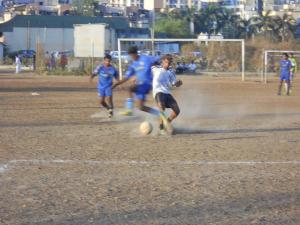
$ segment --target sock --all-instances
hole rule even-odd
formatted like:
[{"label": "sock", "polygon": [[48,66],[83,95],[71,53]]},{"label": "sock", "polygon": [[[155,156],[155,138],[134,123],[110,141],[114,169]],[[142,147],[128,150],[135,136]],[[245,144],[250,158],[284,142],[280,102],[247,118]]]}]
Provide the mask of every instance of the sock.
[{"label": "sock", "polygon": [[163,124],[160,124],[159,127],[160,130],[163,130],[164,128]]},{"label": "sock", "polygon": [[132,98],[128,98],[126,101],[125,106],[128,110],[132,111],[134,107],[134,102]]},{"label": "sock", "polygon": [[160,111],[156,109],[152,108],[150,108],[149,113],[155,115],[155,116],[159,116],[160,115]]}]

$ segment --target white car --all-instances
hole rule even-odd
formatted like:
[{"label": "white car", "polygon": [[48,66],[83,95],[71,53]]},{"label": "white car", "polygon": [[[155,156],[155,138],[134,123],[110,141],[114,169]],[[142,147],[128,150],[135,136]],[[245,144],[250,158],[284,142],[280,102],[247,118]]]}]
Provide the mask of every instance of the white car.
[{"label": "white car", "polygon": [[[128,53],[126,52],[128,51],[121,51],[121,58],[122,62],[127,63],[131,62],[130,61],[130,57]],[[119,60],[119,55],[118,51],[111,51],[110,54],[113,60]]]}]

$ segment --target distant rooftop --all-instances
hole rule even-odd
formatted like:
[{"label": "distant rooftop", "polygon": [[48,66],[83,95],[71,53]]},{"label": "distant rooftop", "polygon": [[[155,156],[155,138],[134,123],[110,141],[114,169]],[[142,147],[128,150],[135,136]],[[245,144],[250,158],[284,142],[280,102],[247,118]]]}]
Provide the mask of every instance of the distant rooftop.
[{"label": "distant rooftop", "polygon": [[13,27],[24,27],[47,28],[73,28],[74,24],[87,24],[92,23],[90,24],[103,23],[108,24],[112,28],[118,30],[129,30],[129,24],[126,17],[97,17],[75,16],[49,16],[27,15],[19,15],[8,21],[4,23],[0,24],[0,32],[8,32],[13,31]]}]

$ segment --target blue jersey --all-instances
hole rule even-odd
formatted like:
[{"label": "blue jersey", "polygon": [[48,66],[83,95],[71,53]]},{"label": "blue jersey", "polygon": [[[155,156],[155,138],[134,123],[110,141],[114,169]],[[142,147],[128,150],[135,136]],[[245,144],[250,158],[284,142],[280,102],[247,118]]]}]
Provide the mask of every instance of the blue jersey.
[{"label": "blue jersey", "polygon": [[138,60],[135,61],[129,66],[127,71],[125,75],[126,78],[132,78],[130,77],[136,76],[136,82],[138,85],[147,84],[152,84],[152,76],[151,67],[153,64],[159,60],[159,58],[157,57],[150,56],[140,55],[138,59]]},{"label": "blue jersey", "polygon": [[290,60],[281,60],[280,63],[280,67],[281,75],[289,75],[290,73],[291,67],[292,69],[292,64]]},{"label": "blue jersey", "polygon": [[98,88],[102,89],[105,88],[111,87],[113,84],[113,78],[118,79],[118,71],[112,66],[107,67],[103,65],[101,66],[99,66],[95,69],[94,74],[98,74]]}]

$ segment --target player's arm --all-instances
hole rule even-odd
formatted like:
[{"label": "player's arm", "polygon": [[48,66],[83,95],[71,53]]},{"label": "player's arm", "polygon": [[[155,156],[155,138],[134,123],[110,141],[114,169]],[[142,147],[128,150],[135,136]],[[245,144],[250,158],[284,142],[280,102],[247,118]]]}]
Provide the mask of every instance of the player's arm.
[{"label": "player's arm", "polygon": [[121,85],[129,80],[135,73],[134,68],[130,66],[125,74],[125,76],[120,80],[119,80],[115,83],[114,83],[112,87],[113,89],[120,85]]},{"label": "player's arm", "polygon": [[181,80],[177,80],[176,76],[174,71],[170,69],[169,71],[170,75],[170,81],[171,85],[176,87],[180,87],[183,83]]},{"label": "player's arm", "polygon": [[100,68],[100,66],[97,66],[92,73],[90,77],[90,81],[91,83],[94,78],[95,77],[98,75]]}]

